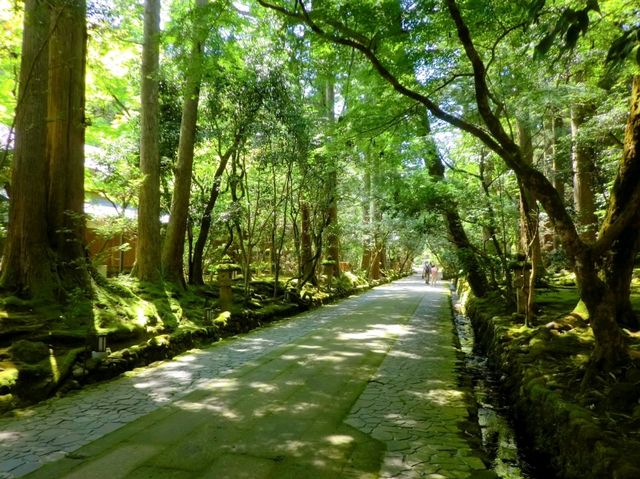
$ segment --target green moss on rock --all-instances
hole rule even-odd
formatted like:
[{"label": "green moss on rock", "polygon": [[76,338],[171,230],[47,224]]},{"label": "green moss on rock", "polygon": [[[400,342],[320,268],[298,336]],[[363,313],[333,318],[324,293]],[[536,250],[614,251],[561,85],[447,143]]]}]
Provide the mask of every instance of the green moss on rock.
[{"label": "green moss on rock", "polygon": [[563,321],[560,328],[540,326],[527,331],[513,321],[510,315],[496,315],[495,305],[471,298],[466,308],[471,317],[479,347],[487,354],[501,376],[505,377],[506,392],[515,409],[519,424],[539,452],[548,454],[560,477],[572,479],[619,478],[639,477],[640,459],[636,453],[640,446],[640,442],[625,430],[640,426],[640,383],[630,380],[625,376],[637,377],[632,366],[625,372],[602,376],[600,387],[584,391],[580,390],[580,370],[593,347],[593,334],[578,320]]},{"label": "green moss on rock", "polygon": [[49,348],[47,344],[38,341],[18,340],[10,348],[12,358],[17,361],[33,364],[38,363],[49,356]]}]

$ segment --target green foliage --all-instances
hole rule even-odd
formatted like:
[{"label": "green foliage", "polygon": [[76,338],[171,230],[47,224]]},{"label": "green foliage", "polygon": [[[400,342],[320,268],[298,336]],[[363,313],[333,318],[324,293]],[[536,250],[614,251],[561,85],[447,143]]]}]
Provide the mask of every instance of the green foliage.
[{"label": "green foliage", "polygon": [[629,30],[624,32],[617,38],[613,42],[607,54],[606,61],[607,63],[616,64],[622,63],[625,59],[630,59],[640,65],[640,25],[637,25]]},{"label": "green foliage", "polygon": [[[22,7],[21,3],[5,0],[1,0],[0,5],[0,125],[13,125],[13,113],[17,99],[17,90],[19,63],[21,48],[22,24],[21,20],[22,12]],[[7,145],[2,144],[0,148],[0,156]]]},{"label": "green foliage", "polygon": [[[537,45],[535,49],[536,56],[542,56],[546,54],[554,43],[558,37],[563,40],[563,49],[572,50],[576,45],[580,36],[586,34],[590,23],[589,13],[592,11],[600,13],[600,8],[597,0],[587,0],[585,7],[580,9],[566,8],[562,10],[559,16],[551,26],[550,30],[547,34]],[[540,9],[545,2],[535,2],[534,16],[537,17]]]},{"label": "green foliage", "polygon": [[182,106],[181,91],[177,83],[173,78],[167,78],[160,81],[159,86],[160,120],[160,138],[159,143],[160,153],[162,160],[161,162],[165,175],[171,170],[171,163],[176,160],[176,156],[179,142],[181,118]]}]

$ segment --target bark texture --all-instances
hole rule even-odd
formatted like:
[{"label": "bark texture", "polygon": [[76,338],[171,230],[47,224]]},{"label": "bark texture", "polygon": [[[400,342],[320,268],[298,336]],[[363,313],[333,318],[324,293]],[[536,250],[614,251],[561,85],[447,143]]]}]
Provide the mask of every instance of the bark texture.
[{"label": "bark texture", "polygon": [[553,179],[553,184],[559,195],[563,200],[565,196],[565,176],[568,169],[568,157],[564,156],[559,148],[559,144],[563,135],[565,134],[565,130],[562,118],[557,116],[554,116],[551,122],[552,134],[552,143],[551,147]]},{"label": "bark texture", "polygon": [[58,265],[57,271],[65,288],[80,286],[84,289],[91,287],[85,251],[84,184],[85,102],[85,68],[87,35],[86,30],[86,0],[58,0],[52,3],[52,17],[56,23],[52,25],[49,47],[48,141],[47,154],[49,165],[48,208],[48,224],[50,243],[55,254]]},{"label": "bark texture", "polygon": [[614,302],[616,306],[616,317],[619,324],[636,330],[640,327],[640,323],[631,306],[630,297],[630,286],[636,254],[640,247],[640,206],[636,201],[637,180],[640,176],[640,76],[634,76],[632,83],[632,94],[630,112],[625,131],[624,148],[624,155],[618,176],[619,180],[615,182],[611,192],[612,199],[616,205],[606,218],[602,227],[602,231],[622,213],[624,209],[629,208],[629,202],[635,202],[636,212],[632,220],[612,245],[605,262],[605,278],[615,297]]},{"label": "bark texture", "polygon": [[144,15],[144,37],[141,74],[140,159],[140,169],[143,176],[139,197],[138,220],[138,241],[137,241],[135,274],[141,281],[158,282],[161,278],[160,200],[160,164],[159,141],[159,102],[158,98],[159,86],[158,76],[159,72],[160,8],[160,0],[145,0]]},{"label": "bark texture", "polygon": [[301,257],[300,262],[300,274],[302,279],[301,283],[303,284],[309,282],[314,285],[318,284],[315,272],[315,264],[312,243],[312,230],[311,209],[308,201],[303,199],[300,204],[301,218],[300,247],[300,253]]},{"label": "bark texture", "polygon": [[11,182],[11,199],[9,207],[9,227],[2,264],[2,286],[26,296],[52,296],[56,278],[52,271],[52,260],[48,241],[47,220],[47,189],[48,167],[46,160],[48,77],[49,8],[47,2],[40,0],[25,0],[24,25],[18,99],[15,126],[15,146]]},{"label": "bark texture", "polygon": [[184,94],[177,162],[175,169],[174,189],[172,199],[170,217],[162,252],[162,263],[164,279],[185,286],[184,271],[184,245],[188,217],[195,142],[198,113],[198,108],[202,71],[202,54],[203,44],[206,38],[204,10],[208,0],[196,0],[196,23]]},{"label": "bark texture", "polygon": [[[560,116],[554,115],[551,121],[551,148],[552,162],[551,166],[552,170],[552,183],[562,201],[565,199],[565,186],[568,173],[570,160],[568,155],[564,154],[559,146],[562,138],[567,134],[563,120]],[[553,246],[554,250],[558,250],[561,246],[558,236],[554,234],[553,241]]]},{"label": "bark texture", "polygon": [[[542,267],[542,259],[539,230],[539,219],[535,196],[523,182],[519,182],[520,198],[520,222],[521,242],[520,247],[530,265],[530,270],[527,264],[523,265],[524,270],[522,277],[526,279],[522,281],[520,294],[525,298],[524,302],[518,302],[519,306],[524,305],[524,311],[520,311],[525,315],[525,321],[527,325],[532,324],[534,313],[535,287],[536,280]],[[530,167],[533,163],[533,146],[531,133],[526,120],[518,119],[518,135],[523,159]]]},{"label": "bark texture", "polygon": [[[329,158],[327,161],[328,167],[327,178],[326,182],[327,186],[327,194],[328,203],[326,213],[328,220],[328,224],[326,230],[326,258],[329,263],[325,269],[326,274],[332,277],[336,277],[340,276],[340,252],[338,214],[337,181],[337,167],[335,158]],[[325,81],[324,87],[323,104],[327,121],[329,125],[334,125],[335,121],[335,100],[334,83],[333,78]]]},{"label": "bark texture", "polygon": [[368,278],[377,280],[381,278],[384,267],[385,269],[386,253],[386,245],[383,237],[382,224],[382,212],[378,193],[381,188],[381,160],[383,156],[383,150],[378,154],[374,154],[372,159],[371,186],[371,190],[369,195],[372,238],[373,244],[373,249],[371,252],[371,260]]},{"label": "bark texture", "polygon": [[594,152],[585,139],[581,131],[584,124],[592,113],[592,107],[576,104],[571,109],[572,160],[573,170],[573,181],[574,203],[582,238],[588,242],[595,242],[598,224],[595,212],[594,185]]},{"label": "bark texture", "polygon": [[372,255],[371,220],[371,208],[370,201],[372,189],[371,173],[368,166],[365,171],[363,178],[363,186],[362,217],[363,228],[365,232],[366,236],[363,242],[363,252],[361,260],[361,270],[368,273],[371,266]]}]

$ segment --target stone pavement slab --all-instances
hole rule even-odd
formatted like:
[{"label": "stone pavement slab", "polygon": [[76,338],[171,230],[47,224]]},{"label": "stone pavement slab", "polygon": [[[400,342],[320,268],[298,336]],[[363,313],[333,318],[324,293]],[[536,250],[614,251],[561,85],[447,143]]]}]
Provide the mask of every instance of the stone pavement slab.
[{"label": "stone pavement slab", "polygon": [[171,361],[27,410],[21,419],[0,419],[0,478],[18,477],[32,471],[32,478],[206,477],[215,478],[311,478],[470,477],[485,468],[466,442],[458,424],[467,419],[466,399],[457,386],[455,370],[456,357],[448,300],[445,289],[424,286],[416,277],[374,289],[361,295],[203,350],[191,352]]},{"label": "stone pavement slab", "polygon": [[468,419],[469,399],[459,386],[456,370],[459,361],[452,340],[453,333],[450,312],[442,298],[446,291],[440,289],[440,296],[433,293],[425,296],[406,328],[407,333],[401,336],[353,407],[345,422],[384,442],[387,446],[380,474],[381,478],[410,478],[433,477],[468,478],[472,473],[486,470],[484,464],[469,447],[462,435],[459,423]]}]

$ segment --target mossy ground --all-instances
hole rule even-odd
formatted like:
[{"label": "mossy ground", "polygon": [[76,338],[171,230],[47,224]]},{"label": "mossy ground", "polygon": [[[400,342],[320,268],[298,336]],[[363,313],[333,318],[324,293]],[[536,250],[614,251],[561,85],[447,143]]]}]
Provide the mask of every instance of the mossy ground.
[{"label": "mossy ground", "polygon": [[[520,316],[513,315],[502,306],[505,302],[496,297],[481,300],[473,299],[468,303],[468,312],[472,316],[479,343],[504,378],[505,389],[516,409],[517,419],[524,427],[535,448],[550,453],[562,477],[640,477],[640,460],[635,453],[640,445],[640,364],[635,358],[616,370],[595,375],[589,383],[583,383],[594,341],[586,308],[579,301],[577,290],[569,274],[554,276],[545,287],[536,290],[536,319],[530,327],[524,326]],[[627,331],[629,346],[632,351],[640,351],[640,333]],[[640,314],[640,281],[634,280],[632,302],[635,310]]]},{"label": "mossy ground", "polygon": [[[272,277],[259,277],[252,281],[248,293],[240,276],[232,284],[234,304],[231,312],[222,312],[217,305],[219,294],[217,284],[183,289],[171,284],[156,284],[142,283],[128,276],[99,280],[91,295],[71,291],[63,303],[41,304],[12,296],[0,297],[0,412],[25,404],[43,399],[57,392],[79,387],[88,382],[107,378],[131,368],[169,357],[196,346],[257,327],[274,319],[280,318],[369,286],[367,281],[349,272],[328,287],[305,286],[298,292],[285,277],[276,285]],[[90,352],[97,349],[97,334],[106,335],[107,345],[111,352],[106,359],[95,360]]]}]

